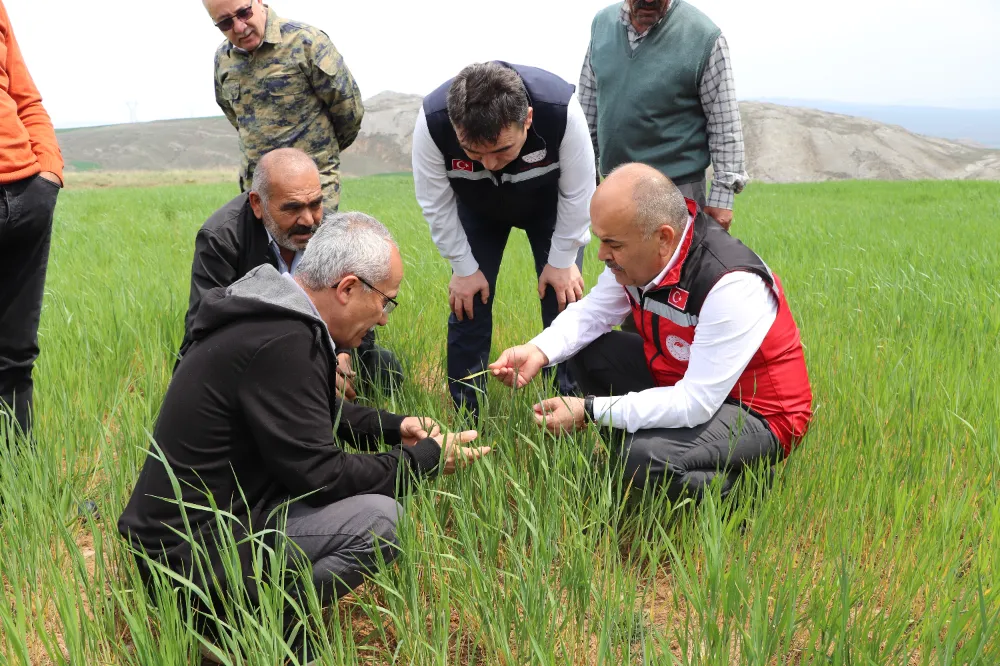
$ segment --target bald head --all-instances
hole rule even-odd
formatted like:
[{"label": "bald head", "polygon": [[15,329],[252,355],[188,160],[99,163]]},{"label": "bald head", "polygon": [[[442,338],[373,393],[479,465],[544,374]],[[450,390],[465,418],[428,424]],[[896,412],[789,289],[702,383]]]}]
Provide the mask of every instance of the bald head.
[{"label": "bald head", "polygon": [[250,191],[257,193],[264,202],[269,200],[275,190],[283,190],[290,184],[320,182],[318,169],[311,157],[301,150],[293,148],[280,148],[267,153],[263,156],[255,167]]},{"label": "bald head", "polygon": [[606,205],[617,209],[618,214],[631,218],[631,224],[648,238],[665,225],[669,225],[678,233],[682,232],[687,222],[689,214],[684,197],[670,179],[652,167],[638,163],[630,163],[618,167],[604,180],[595,193],[593,206]]},{"label": "bald head", "polygon": [[597,189],[591,203],[592,230],[601,242],[598,256],[613,271],[619,283],[643,287],[663,270],[677,246],[688,219],[688,211],[684,197],[670,179],[651,167],[641,164],[626,164],[614,170]]}]

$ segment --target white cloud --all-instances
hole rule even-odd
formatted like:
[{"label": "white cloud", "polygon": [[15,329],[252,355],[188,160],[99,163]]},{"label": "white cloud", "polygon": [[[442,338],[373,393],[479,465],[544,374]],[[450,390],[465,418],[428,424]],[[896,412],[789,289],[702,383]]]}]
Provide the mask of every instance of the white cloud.
[{"label": "white cloud", "polygon": [[[1000,39],[1000,4],[993,0],[870,0],[850,3],[807,0],[693,0],[724,29],[732,50],[737,88],[740,98],[781,97],[879,104],[913,104],[956,107],[1000,108]],[[139,120],[219,114],[212,90],[212,55],[222,36],[211,24],[199,0],[162,0],[155,2],[128,0],[4,0],[31,72],[58,127],[129,121],[128,101],[137,101]],[[312,23],[328,32],[357,78],[366,97],[386,89],[424,94],[471,62],[495,58],[544,67],[576,83],[588,41],[591,18],[608,0],[575,0],[568,2],[454,0],[380,1],[281,0],[272,4],[280,15]]]}]

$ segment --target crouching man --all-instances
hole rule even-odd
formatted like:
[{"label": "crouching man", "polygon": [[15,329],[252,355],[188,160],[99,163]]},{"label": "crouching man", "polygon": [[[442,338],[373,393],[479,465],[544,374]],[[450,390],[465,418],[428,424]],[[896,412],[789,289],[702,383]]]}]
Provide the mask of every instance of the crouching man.
[{"label": "crouching man", "polygon": [[[225,542],[213,513],[195,507],[206,505],[209,492],[220,509],[236,517],[234,540],[243,543],[248,532],[275,527],[274,509],[291,500],[283,533],[311,561],[315,582],[326,602],[358,585],[375,562],[393,560],[398,494],[423,476],[453,472],[458,461],[478,459],[490,449],[463,447],[477,436],[474,430],[444,437],[431,419],[400,416],[342,401],[335,396],[336,347],[355,348],[372,326],[385,324],[396,303],[404,269],[399,250],[385,227],[367,214],[335,214],[314,233],[293,277],[264,264],[230,286],[207,291],[192,328],[192,343],[174,372],[155,425],[154,439],[179,483],[187,509],[183,518],[165,465],[152,455],[146,460],[130,500],[118,522],[119,531],[136,550],[217,593],[200,571],[184,534],[186,521],[208,555],[210,573],[223,583],[223,596],[237,581],[226,581],[218,543]],[[256,599],[248,544],[238,553],[249,598]],[[348,453],[341,446],[345,441],[369,453]],[[137,558],[141,573],[150,580],[145,558]],[[380,441],[396,446],[387,452],[375,452]]]},{"label": "crouching man", "polygon": [[[266,153],[257,165],[249,192],[242,193],[211,215],[196,235],[192,268],[189,306],[185,321],[185,333],[178,356],[182,357],[192,343],[193,328],[204,296],[211,289],[229,286],[257,266],[268,263],[282,274],[295,274],[307,244],[324,219],[323,194],[319,171],[314,161],[305,152],[292,148],[282,148]],[[371,330],[356,350],[339,350],[338,395],[353,401],[357,391],[371,396],[377,387],[391,393],[398,389],[403,379],[403,368],[395,354],[375,343],[375,333]],[[355,378],[355,367],[361,376]]]},{"label": "crouching man", "polygon": [[[667,495],[676,498],[685,488],[696,495],[721,474],[722,494],[728,494],[743,468],[760,460],[775,462],[791,451],[805,434],[811,415],[811,391],[798,330],[779,280],[758,256],[685,199],[669,179],[647,165],[631,164],[618,168],[599,186],[591,203],[592,232],[600,241],[599,257],[607,267],[592,290],[528,344],[506,350],[490,368],[508,386],[524,387],[543,367],[570,359],[570,369],[587,398],[550,398],[535,406],[535,421],[552,431],[578,429],[590,420],[602,427],[602,434],[619,453],[627,479],[637,486],[667,484]],[[632,312],[640,333],[612,331]]]}]

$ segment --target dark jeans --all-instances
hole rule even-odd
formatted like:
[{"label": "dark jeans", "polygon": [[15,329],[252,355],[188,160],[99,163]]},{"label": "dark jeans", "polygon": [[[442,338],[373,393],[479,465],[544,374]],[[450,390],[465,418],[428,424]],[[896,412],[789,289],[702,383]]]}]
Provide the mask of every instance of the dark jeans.
[{"label": "dark jeans", "polygon": [[[687,491],[698,497],[716,477],[722,477],[721,493],[725,496],[730,492],[743,469],[760,461],[777,462],[784,452],[765,420],[736,401],[728,400],[708,422],[689,428],[652,428],[631,433],[615,429],[602,429],[602,438],[618,454],[625,479],[640,491],[647,485],[654,488],[667,483],[666,493],[673,500]],[[636,334],[616,331],[603,335],[569,361],[581,390],[588,394],[603,396],[627,394],[653,388],[655,384],[647,366],[641,337]]]},{"label": "dark jeans", "polygon": [[[464,207],[459,204],[459,215],[473,254],[490,287],[490,297],[485,305],[478,296],[473,299],[474,318],[461,321],[452,313],[448,322],[447,366],[450,393],[457,408],[466,407],[474,414],[478,414],[478,390],[485,390],[486,375],[464,382],[455,381],[486,368],[489,363],[493,327],[492,308],[496,292],[496,282],[504,252],[511,230],[516,227],[526,232],[534,259],[536,276],[540,275],[547,263],[551,240],[556,221],[555,214],[550,218],[523,223],[499,224],[477,218]],[[543,327],[549,326],[559,313],[557,295],[550,287],[541,301]],[[565,363],[555,367],[559,391],[566,395],[576,393],[575,385]],[[582,271],[583,252],[582,247],[575,261]],[[553,369],[547,369],[545,375],[548,380]]]},{"label": "dark jeans", "polygon": [[60,186],[39,176],[33,176],[16,182],[0,186],[0,421],[8,419],[7,409],[12,408],[17,425],[23,433],[29,434],[31,429],[33,384],[32,369],[39,352],[37,335],[49,252],[53,215]]},{"label": "dark jeans", "polygon": [[393,352],[374,343],[370,348],[352,350],[352,364],[357,375],[355,383],[355,390],[360,395],[370,396],[378,392],[382,392],[389,395],[399,390],[402,386],[404,377],[402,364]]}]

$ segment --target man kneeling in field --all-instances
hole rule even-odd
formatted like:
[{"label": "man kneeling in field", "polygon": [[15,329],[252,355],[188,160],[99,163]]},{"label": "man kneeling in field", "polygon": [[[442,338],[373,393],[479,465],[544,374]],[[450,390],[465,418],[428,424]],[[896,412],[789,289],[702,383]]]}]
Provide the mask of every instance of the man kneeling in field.
[{"label": "man kneeling in field", "polygon": [[[192,344],[180,362],[165,395],[154,432],[154,440],[180,485],[187,519],[178,506],[167,469],[157,456],[148,457],[117,527],[134,548],[179,574],[191,576],[207,593],[218,594],[208,574],[222,582],[221,598],[229,598],[245,585],[252,601],[257,599],[247,533],[275,527],[278,508],[289,501],[283,535],[307,556],[324,602],[356,587],[375,562],[393,560],[396,522],[401,508],[394,497],[422,477],[453,472],[458,461],[476,459],[490,450],[462,446],[477,437],[474,430],[444,437],[431,419],[401,416],[341,401],[334,396],[335,347],[355,348],[373,325],[385,325],[396,304],[404,269],[399,250],[386,228],[367,214],[335,214],[314,234],[294,276],[282,275],[270,265],[259,266],[229,287],[207,292],[192,327]],[[227,581],[219,544],[226,542],[214,513],[205,509],[208,493],[221,510],[233,514],[243,581]],[[208,572],[184,536],[186,523],[207,555]],[[145,580],[151,580],[146,558],[136,558]],[[344,441],[371,453],[347,453],[340,446]],[[380,441],[396,447],[376,454]]]},{"label": "man kneeling in field", "polygon": [[[262,157],[255,171],[250,190],[239,195],[214,213],[204,224],[196,236],[191,282],[189,308],[185,320],[185,334],[178,356],[183,356],[192,343],[193,327],[204,296],[211,289],[229,286],[257,266],[268,263],[282,273],[295,273],[307,244],[323,220],[323,193],[318,169],[312,158],[298,149],[285,148],[271,151]],[[340,350],[338,360],[341,371],[337,380],[338,393],[349,400],[356,398],[355,390],[366,391],[375,384],[388,391],[398,388],[403,378],[403,368],[393,353],[375,344],[375,335],[373,331],[366,334],[362,343],[355,351]],[[354,380],[353,359],[360,374],[361,386]]]},{"label": "man kneeling in field", "polygon": [[[592,232],[600,241],[599,257],[607,266],[595,286],[581,301],[572,305],[530,343],[506,350],[491,367],[494,375],[509,386],[523,387],[544,367],[570,359],[570,369],[587,397],[550,398],[535,406],[535,421],[552,431],[581,429],[589,419],[602,427],[602,436],[619,452],[626,477],[637,486],[667,484],[667,495],[676,498],[686,489],[697,495],[720,474],[723,494],[728,494],[743,468],[760,460],[775,462],[791,451],[805,433],[811,417],[811,391],[799,333],[779,280],[755,253],[731,236],[684,197],[669,179],[646,165],[632,164],[618,168],[599,186],[591,203]],[[632,312],[640,334],[611,330]]]}]

